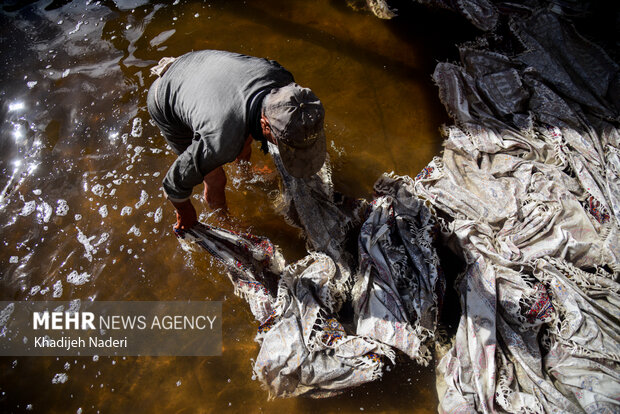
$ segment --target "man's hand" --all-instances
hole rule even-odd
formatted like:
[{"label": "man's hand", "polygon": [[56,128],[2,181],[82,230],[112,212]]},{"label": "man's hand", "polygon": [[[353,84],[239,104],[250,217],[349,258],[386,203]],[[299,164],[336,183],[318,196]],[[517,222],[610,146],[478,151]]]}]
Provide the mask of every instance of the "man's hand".
[{"label": "man's hand", "polygon": [[197,223],[197,215],[194,207],[189,199],[180,203],[172,202],[172,203],[176,209],[177,223],[174,228],[176,230],[186,230],[190,228]]}]

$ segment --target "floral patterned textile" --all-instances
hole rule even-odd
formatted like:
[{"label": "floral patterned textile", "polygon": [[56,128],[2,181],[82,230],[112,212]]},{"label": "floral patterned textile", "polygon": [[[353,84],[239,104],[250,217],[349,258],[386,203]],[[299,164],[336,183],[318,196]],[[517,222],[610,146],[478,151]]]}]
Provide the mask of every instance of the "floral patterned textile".
[{"label": "floral patterned textile", "polygon": [[[351,253],[344,251],[346,228],[360,218],[343,212],[331,200],[330,192],[315,190],[332,186],[328,172],[303,180],[294,179],[281,169],[286,197],[284,211],[294,215],[304,230],[309,244],[317,250],[323,246],[325,252],[315,251],[296,263],[286,266],[277,248],[264,238],[234,233],[202,224],[178,233],[179,237],[196,242],[226,266],[236,293],[245,298],[259,325],[256,340],[262,345],[254,363],[254,375],[274,397],[288,397],[298,395],[325,397],[379,378],[387,361],[395,362],[395,350],[399,350],[426,366],[430,360],[430,344],[434,336],[444,285],[435,251],[431,244],[434,219],[422,202],[413,196],[414,181],[410,177],[384,176],[374,186],[380,196],[368,207],[368,217],[359,231],[353,231],[353,237],[358,238],[360,247],[359,267],[351,259]],[[353,320],[342,321],[338,312],[347,300],[354,310]],[[324,244],[325,235],[316,232],[317,228],[326,229],[333,234],[329,244]],[[335,217],[328,214],[333,210],[339,210]]]},{"label": "floral patterned textile", "polygon": [[492,51],[485,39],[461,47],[461,65],[440,62],[433,76],[439,88],[440,98],[457,124],[446,128],[443,157],[434,159],[416,181],[416,194],[450,217],[449,228],[468,264],[457,283],[463,312],[453,345],[438,363],[439,412],[520,412],[620,412],[620,299],[618,238],[618,133],[619,109],[611,103],[619,96],[618,67],[603,51],[578,35],[572,27],[551,13],[539,11],[527,19],[513,18],[509,27],[526,51],[517,55]]}]

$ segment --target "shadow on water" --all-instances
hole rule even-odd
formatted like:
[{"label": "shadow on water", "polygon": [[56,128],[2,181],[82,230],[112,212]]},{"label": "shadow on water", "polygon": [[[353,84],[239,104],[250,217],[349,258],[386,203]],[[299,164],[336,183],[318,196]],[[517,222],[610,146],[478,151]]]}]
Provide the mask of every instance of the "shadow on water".
[{"label": "shadow on water", "polygon": [[[458,18],[420,8],[400,6],[404,17],[384,22],[369,14],[349,9],[343,1],[263,1],[162,2],[108,1],[16,1],[3,4],[1,37],[0,108],[0,188],[5,190],[0,209],[0,290],[3,300],[223,300],[224,356],[208,358],[0,358],[0,411],[22,412],[30,405],[35,412],[165,412],[262,411],[305,412],[403,411],[436,412],[433,368],[421,368],[400,356],[397,365],[380,380],[327,400],[293,399],[270,401],[251,376],[250,361],[258,349],[253,340],[256,327],[244,301],[234,296],[222,268],[201,252],[184,251],[171,233],[173,211],[160,194],[161,178],[174,159],[146,112],[146,94],[152,81],[147,69],[161,58],[206,48],[223,49],[275,59],[292,72],[299,83],[314,90],[327,108],[326,128],[336,190],[352,196],[371,197],[373,183],[383,171],[415,176],[441,148],[437,127],[447,119],[429,75],[438,59],[455,58],[454,43],[467,33]],[[227,197],[238,227],[266,237],[282,247],[288,261],[304,256],[305,246],[297,231],[286,225],[271,205],[278,192],[277,179],[248,182],[230,165]],[[205,222],[215,223],[198,196],[193,200]],[[258,165],[274,165],[254,147],[253,161]],[[69,282],[72,271],[87,276],[83,284]],[[51,383],[57,373],[67,373],[67,382]]]}]

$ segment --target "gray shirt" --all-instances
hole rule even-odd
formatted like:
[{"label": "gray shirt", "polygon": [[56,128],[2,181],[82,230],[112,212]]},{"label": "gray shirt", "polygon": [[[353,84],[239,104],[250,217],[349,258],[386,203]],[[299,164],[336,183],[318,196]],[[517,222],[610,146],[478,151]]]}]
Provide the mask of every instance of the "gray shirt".
[{"label": "gray shirt", "polygon": [[293,75],[274,61],[222,51],[207,50],[188,53],[178,58],[152,86],[149,92],[148,105],[149,112],[171,146],[179,156],[169,169],[163,181],[163,186],[168,198],[174,201],[183,201],[191,195],[193,187],[201,182],[206,175],[216,168],[235,159],[240,153],[249,134],[258,139],[262,137],[259,125],[263,97],[273,89],[294,82]]}]

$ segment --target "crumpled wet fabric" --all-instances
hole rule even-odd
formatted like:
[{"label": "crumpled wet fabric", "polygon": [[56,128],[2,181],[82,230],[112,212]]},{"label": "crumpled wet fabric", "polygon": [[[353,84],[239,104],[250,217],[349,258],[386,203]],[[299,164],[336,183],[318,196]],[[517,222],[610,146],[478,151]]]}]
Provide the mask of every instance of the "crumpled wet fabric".
[{"label": "crumpled wet fabric", "polygon": [[[425,366],[430,360],[430,344],[434,336],[445,285],[438,259],[432,244],[434,218],[419,199],[412,197],[414,181],[410,178],[384,175],[374,187],[379,196],[368,206],[368,217],[355,237],[359,239],[360,251],[359,267],[350,268],[350,281],[344,280],[341,269],[349,265],[337,263],[345,256],[324,253],[316,250],[297,262],[287,265],[276,247],[266,239],[199,224],[188,230],[176,232],[180,237],[197,243],[225,265],[236,294],[246,299],[253,314],[260,325],[256,339],[261,346],[253,366],[254,377],[260,381],[272,397],[289,397],[299,395],[326,397],[380,378],[387,360],[394,364],[397,349]],[[289,203],[309,197],[314,180],[323,181],[323,189],[331,186],[330,174],[293,182],[283,169],[283,182],[289,195]],[[308,207],[338,209],[328,198],[315,194],[317,203],[307,204],[297,201],[294,207],[300,220],[320,212],[306,211]],[[353,320],[342,320],[338,312],[346,300],[354,310]],[[311,230],[306,235],[310,246],[323,246],[314,238]],[[345,244],[331,246],[342,250]],[[347,221],[342,221],[339,226],[347,226]]]},{"label": "crumpled wet fabric", "polygon": [[432,234],[436,223],[430,212],[414,194],[413,180],[406,176],[384,175],[374,184],[375,193],[381,195],[371,203],[370,214],[361,229],[359,239],[359,267],[353,292],[353,302],[356,318],[357,334],[371,337],[400,350],[422,365],[427,365],[432,358],[428,345],[434,337],[445,287],[445,283],[437,255],[432,243]]},{"label": "crumpled wet fabric", "polygon": [[256,339],[262,346],[254,363],[254,374],[264,385],[272,396],[286,397],[298,395],[329,396],[335,391],[356,386],[380,377],[383,365],[381,357],[394,358],[394,353],[386,346],[374,340],[347,334],[332,312],[335,301],[333,279],[337,270],[333,260],[324,254],[314,253],[295,263],[285,267],[283,258],[277,249],[266,239],[247,234],[239,234],[223,229],[199,223],[190,229],[177,231],[180,237],[198,244],[226,266],[235,293],[246,300],[254,317],[260,325]]},{"label": "crumpled wet fabric", "polygon": [[526,20],[514,19],[509,27],[527,49],[523,54],[511,54],[492,49],[484,39],[461,46],[461,64],[440,63],[433,74],[442,101],[457,125],[444,128],[444,152],[416,176],[415,193],[449,217],[449,227],[468,265],[456,284],[463,313],[452,346],[437,366],[440,412],[509,412],[513,413],[572,412],[620,412],[620,308],[618,212],[618,110],[611,96],[619,68],[602,51],[577,34],[570,25],[549,12],[538,12]]},{"label": "crumpled wet fabric", "polygon": [[[333,279],[337,298],[342,299],[351,297],[356,316],[356,333],[378,340],[403,352],[420,364],[427,365],[432,357],[426,344],[433,339],[445,284],[431,236],[435,222],[429,211],[414,194],[414,181],[408,176],[384,175],[375,183],[374,190],[378,196],[367,209],[365,201],[349,213],[335,204],[328,160],[319,173],[307,179],[294,178],[287,173],[280,160],[276,145],[271,144],[269,150],[282,177],[283,193],[280,208],[289,218],[296,217],[307,238],[310,247],[331,257],[339,268]],[[361,210],[367,211],[367,217],[357,234],[359,255],[357,261],[352,260],[350,252],[345,251],[350,228],[357,228],[361,221]],[[340,300],[333,310],[339,310]]]}]

